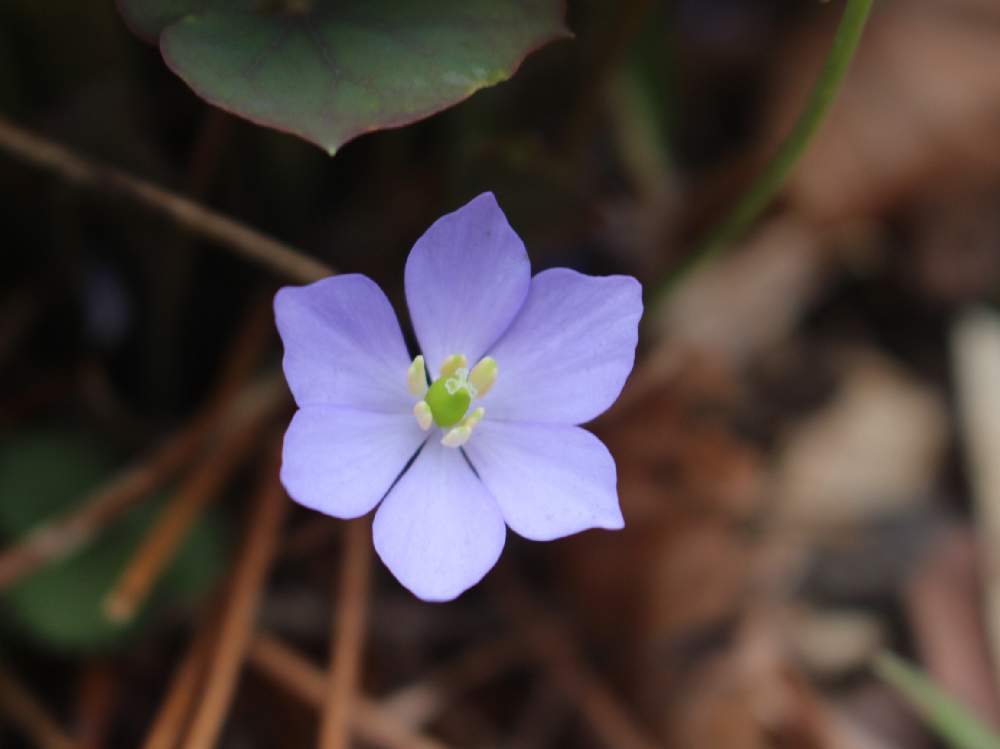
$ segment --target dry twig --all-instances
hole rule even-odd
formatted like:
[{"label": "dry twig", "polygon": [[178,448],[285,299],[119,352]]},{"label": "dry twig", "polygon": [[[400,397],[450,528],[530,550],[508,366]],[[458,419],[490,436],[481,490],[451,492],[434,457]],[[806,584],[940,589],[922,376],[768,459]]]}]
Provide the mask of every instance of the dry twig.
[{"label": "dry twig", "polygon": [[[323,671],[277,639],[266,635],[258,635],[251,646],[249,657],[253,665],[292,692],[302,700],[319,709],[325,704],[328,690],[328,678]],[[377,703],[356,694],[350,716],[353,727],[359,738],[366,742],[384,749],[446,749],[442,743],[417,733],[396,718],[394,714]]]},{"label": "dry twig", "polygon": [[67,148],[17,127],[0,117],[0,148],[20,160],[46,170],[71,183],[113,194],[161,213],[186,229],[194,232],[244,257],[273,270],[290,279],[307,283],[330,275],[334,272],[326,265],[260,232],[184,197],[122,171],[87,159]]},{"label": "dry twig", "polygon": [[435,669],[432,673],[412,684],[397,690],[381,701],[381,705],[392,712],[398,719],[413,727],[425,725],[442,713],[457,697],[490,681],[523,659],[527,655],[519,638],[504,637],[480,644],[460,654],[455,660]]},{"label": "dry twig", "polygon": [[104,613],[114,622],[130,619],[139,608],[170,561],[187,532],[206,505],[217,496],[224,482],[254,446],[260,430],[287,399],[283,382],[271,379],[260,384],[249,395],[245,403],[238,411],[240,418],[222,437],[219,443],[201,462],[162,511],[123,573],[104,601]]},{"label": "dry twig", "polygon": [[19,727],[33,742],[40,749],[75,749],[76,743],[66,735],[40,702],[22,685],[16,677],[4,668],[0,666],[0,712],[4,713],[10,721]]},{"label": "dry twig", "polygon": [[143,749],[176,749],[187,725],[191,710],[200,693],[206,670],[212,651],[217,641],[220,610],[214,603],[202,616],[199,628],[180,665],[177,669],[143,745]]},{"label": "dry twig", "polygon": [[75,689],[76,696],[72,723],[79,749],[101,749],[109,744],[108,737],[113,727],[122,691],[121,675],[110,658],[95,655],[83,667]]},{"label": "dry twig", "polygon": [[270,335],[270,319],[258,307],[252,313],[227,354],[223,370],[205,405],[188,424],[177,431],[152,452],[85,497],[78,508],[67,514],[37,527],[12,546],[0,552],[0,591],[45,564],[65,557],[93,538],[108,524],[167,480],[196,454],[208,438],[230,414],[234,402],[244,401],[251,389],[244,389],[238,400],[239,389],[256,363]]},{"label": "dry twig", "polygon": [[499,597],[508,614],[519,630],[539,663],[545,668],[550,679],[577,707],[583,716],[606,745],[620,749],[653,749],[658,744],[646,736],[645,732],[611,691],[585,663],[573,645],[572,636],[556,620],[533,601],[527,591],[513,579],[507,578]]},{"label": "dry twig", "polygon": [[368,521],[359,518],[346,526],[346,543],[338,589],[338,597],[333,624],[334,641],[329,670],[329,682],[323,710],[319,742],[320,749],[346,749],[350,742],[351,713],[354,706],[360,667],[360,660],[364,645],[369,593],[369,583],[372,561],[372,549]]},{"label": "dry twig", "polygon": [[257,606],[268,569],[273,558],[287,503],[278,476],[276,461],[265,461],[254,511],[250,518],[241,556],[234,571],[233,581],[219,629],[218,645],[210,660],[206,684],[192,722],[192,726],[185,745],[186,749],[209,749],[214,746],[231,702],[252,634]]}]

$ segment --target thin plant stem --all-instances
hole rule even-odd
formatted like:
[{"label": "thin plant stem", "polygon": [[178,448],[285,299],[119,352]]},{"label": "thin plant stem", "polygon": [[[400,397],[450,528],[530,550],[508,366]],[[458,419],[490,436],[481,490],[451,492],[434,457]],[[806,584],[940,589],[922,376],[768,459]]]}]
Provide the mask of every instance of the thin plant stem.
[{"label": "thin plant stem", "polygon": [[763,171],[733,208],[731,212],[715,225],[687,258],[671,271],[653,292],[654,304],[661,303],[690,271],[717,256],[745,233],[772,201],[822,125],[838,93],[855,54],[871,11],[874,0],[848,0],[829,53],[802,112],[792,129]]},{"label": "thin plant stem", "polygon": [[954,749],[1000,749],[1000,737],[960,701],[944,691],[921,671],[890,652],[882,652],[873,660],[873,669],[878,676],[892,686],[926,721],[930,727]]}]

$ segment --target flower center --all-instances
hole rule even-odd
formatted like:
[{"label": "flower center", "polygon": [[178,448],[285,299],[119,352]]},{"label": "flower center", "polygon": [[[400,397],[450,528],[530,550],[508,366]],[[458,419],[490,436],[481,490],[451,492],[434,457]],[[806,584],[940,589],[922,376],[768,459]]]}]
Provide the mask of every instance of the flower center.
[{"label": "flower center", "polygon": [[441,377],[433,382],[425,395],[424,400],[429,406],[434,422],[441,427],[450,427],[462,420],[477,392],[474,386],[471,386],[468,380],[469,373],[467,368],[459,367],[448,377]]},{"label": "flower center", "polygon": [[498,372],[495,360],[485,356],[470,372],[467,357],[462,354],[455,354],[448,357],[441,366],[440,375],[428,388],[423,356],[417,356],[408,371],[408,387],[414,395],[423,398],[414,405],[413,413],[421,428],[426,431],[434,424],[446,431],[441,441],[444,446],[458,447],[466,443],[471,436],[473,427],[485,416],[485,409],[478,407],[469,412],[472,401],[486,394],[495,382]]}]

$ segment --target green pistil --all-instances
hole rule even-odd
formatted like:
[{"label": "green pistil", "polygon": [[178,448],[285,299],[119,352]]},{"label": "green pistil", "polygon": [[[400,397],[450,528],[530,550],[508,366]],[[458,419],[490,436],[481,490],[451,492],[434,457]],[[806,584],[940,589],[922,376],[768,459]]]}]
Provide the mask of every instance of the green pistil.
[{"label": "green pistil", "polygon": [[446,428],[456,425],[463,419],[471,403],[472,399],[467,380],[468,375],[467,370],[459,369],[451,377],[442,377],[433,382],[425,395],[424,400],[430,408],[434,421],[439,427]]}]

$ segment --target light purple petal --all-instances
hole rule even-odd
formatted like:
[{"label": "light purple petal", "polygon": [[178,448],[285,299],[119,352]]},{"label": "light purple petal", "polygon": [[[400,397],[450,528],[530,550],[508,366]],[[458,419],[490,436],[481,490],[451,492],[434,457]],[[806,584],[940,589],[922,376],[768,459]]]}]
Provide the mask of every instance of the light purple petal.
[{"label": "light purple petal", "polygon": [[638,323],[642,313],[641,285],[633,278],[626,276],[588,276],[563,267],[538,273],[532,280],[529,294],[522,310],[504,336],[488,353],[496,359],[499,375],[495,385],[483,401],[488,419],[576,424],[591,420],[611,406],[618,396],[633,366],[638,334]]},{"label": "light purple petal", "polygon": [[414,245],[406,263],[405,286],[407,301],[416,334],[431,372],[436,376],[441,363],[448,355],[465,353],[474,364],[501,335],[522,306],[530,284],[530,264],[523,243],[510,226],[492,193],[483,193],[456,211],[437,220]]},{"label": "light purple petal", "polygon": [[459,450],[441,446],[437,439],[431,439],[376,512],[373,529],[374,545],[381,559],[400,582],[420,598],[429,601],[451,600],[480,580],[496,563],[505,542],[506,528],[498,506],[482,483],[471,470]]},{"label": "light purple petal", "polygon": [[316,404],[296,411],[285,436],[280,477],[289,495],[300,504],[338,518],[354,518],[368,513],[384,496],[426,437],[409,413],[388,414]]},{"label": "light purple petal", "polygon": [[616,468],[613,458],[600,440],[586,430],[573,426],[503,422],[492,421],[487,418],[476,427],[472,438],[464,448],[480,477],[499,505],[505,521],[515,532],[531,540],[546,541],[594,528],[620,529],[624,525],[617,494]]},{"label": "light purple petal", "polygon": [[299,407],[323,404],[386,412],[409,412],[413,400],[406,387],[409,359],[397,318],[387,298],[375,283],[363,275],[352,274],[331,277],[303,287],[284,287],[277,293],[274,303],[277,326],[285,347],[283,366],[288,383]]}]

